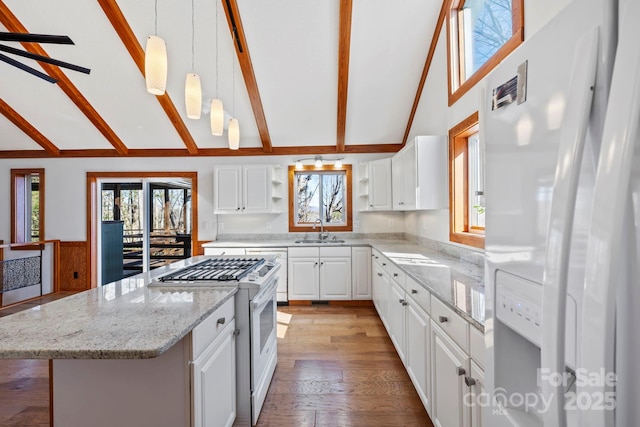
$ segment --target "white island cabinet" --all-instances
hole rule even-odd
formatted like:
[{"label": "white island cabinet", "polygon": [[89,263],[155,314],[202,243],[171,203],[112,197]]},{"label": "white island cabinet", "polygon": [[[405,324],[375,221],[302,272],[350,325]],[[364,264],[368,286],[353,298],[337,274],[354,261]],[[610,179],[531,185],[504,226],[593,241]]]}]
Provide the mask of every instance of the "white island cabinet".
[{"label": "white island cabinet", "polygon": [[186,336],[158,357],[147,359],[69,359],[53,360],[53,416],[54,426],[73,427],[109,427],[118,426],[159,427],[191,426],[196,427],[231,427],[236,417],[235,366],[235,337],[234,298],[230,298],[205,319]]}]

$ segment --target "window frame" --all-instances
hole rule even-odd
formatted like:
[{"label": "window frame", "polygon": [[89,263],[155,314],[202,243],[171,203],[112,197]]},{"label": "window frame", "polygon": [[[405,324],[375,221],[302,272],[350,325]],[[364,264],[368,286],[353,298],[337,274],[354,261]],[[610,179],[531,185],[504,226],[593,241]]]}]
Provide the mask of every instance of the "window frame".
[{"label": "window frame", "polygon": [[444,0],[449,1],[449,5],[446,9],[446,22],[448,85],[448,101],[449,107],[472,88],[517,47],[524,41],[524,0],[512,0],[512,37],[504,44],[481,66],[470,76],[465,81],[461,82],[461,68],[464,61],[461,57],[461,40],[462,30],[459,25],[459,16],[466,0]]},{"label": "window frame", "polygon": [[332,166],[325,166],[318,168],[312,165],[304,165],[301,169],[297,169],[293,164],[288,167],[288,185],[289,189],[288,193],[289,201],[288,206],[289,232],[320,232],[318,228],[314,229],[313,226],[301,226],[296,224],[295,219],[295,176],[296,172],[306,171],[313,172],[329,172],[340,171],[345,172],[345,181],[346,213],[345,223],[342,225],[330,225],[324,224],[325,231],[334,231],[336,232],[353,231],[352,186],[352,166],[347,164],[339,168]]},{"label": "window frame", "polygon": [[450,200],[450,241],[479,248],[484,248],[485,241],[484,230],[477,228],[472,229],[469,225],[469,205],[468,164],[469,155],[468,150],[468,137],[479,131],[479,119],[478,112],[477,111],[449,130],[449,178]]},{"label": "window frame", "polygon": [[[39,229],[38,241],[45,241],[45,172],[44,168],[33,168],[31,169],[11,169],[11,234],[10,238],[12,243],[36,243],[31,241],[30,231],[24,230],[26,210],[24,196],[25,198],[25,177],[37,174],[39,178],[38,191],[39,215],[38,213]],[[21,249],[30,249],[30,246],[25,246]],[[26,233],[29,233],[29,238],[26,237]]]}]

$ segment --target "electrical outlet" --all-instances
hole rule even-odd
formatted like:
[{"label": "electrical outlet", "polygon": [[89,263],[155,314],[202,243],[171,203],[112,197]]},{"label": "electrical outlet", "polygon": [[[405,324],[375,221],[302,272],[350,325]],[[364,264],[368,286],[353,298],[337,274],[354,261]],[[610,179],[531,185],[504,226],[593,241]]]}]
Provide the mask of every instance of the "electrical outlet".
[{"label": "electrical outlet", "polygon": [[218,224],[218,230],[220,231],[224,230],[224,223],[220,222]]},{"label": "electrical outlet", "polygon": [[73,277],[74,279],[78,279],[79,277],[78,272],[73,271],[75,272],[73,272]]},{"label": "electrical outlet", "polygon": [[389,222],[388,223],[390,228],[395,228],[395,221],[393,220],[389,220]]},{"label": "electrical outlet", "polygon": [[360,227],[360,221],[358,220],[354,220],[353,222],[353,226],[354,230],[358,230]]}]

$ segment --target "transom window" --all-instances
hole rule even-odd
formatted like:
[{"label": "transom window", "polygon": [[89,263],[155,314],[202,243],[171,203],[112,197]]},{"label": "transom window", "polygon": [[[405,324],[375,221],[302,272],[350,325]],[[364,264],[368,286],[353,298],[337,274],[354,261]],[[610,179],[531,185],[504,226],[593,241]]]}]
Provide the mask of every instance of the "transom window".
[{"label": "transom window", "polygon": [[321,222],[325,230],[342,231],[352,231],[351,190],[351,165],[345,165],[339,169],[332,166],[317,168],[313,166],[305,166],[301,169],[297,169],[293,166],[289,166],[289,231],[319,231]]},{"label": "transom window", "polygon": [[448,58],[449,72],[449,106],[472,87],[496,65],[522,42],[524,38],[523,17],[523,0],[451,0],[451,5],[448,11],[447,28],[449,52]]}]

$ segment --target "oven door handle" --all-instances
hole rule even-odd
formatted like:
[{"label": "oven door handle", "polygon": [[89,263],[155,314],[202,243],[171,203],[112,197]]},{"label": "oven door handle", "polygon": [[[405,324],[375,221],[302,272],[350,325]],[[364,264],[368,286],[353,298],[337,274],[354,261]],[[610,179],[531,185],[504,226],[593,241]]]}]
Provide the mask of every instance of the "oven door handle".
[{"label": "oven door handle", "polygon": [[276,278],[271,282],[262,290],[257,294],[255,299],[252,302],[252,309],[255,310],[262,305],[273,298],[275,292],[278,284],[278,279]]}]

